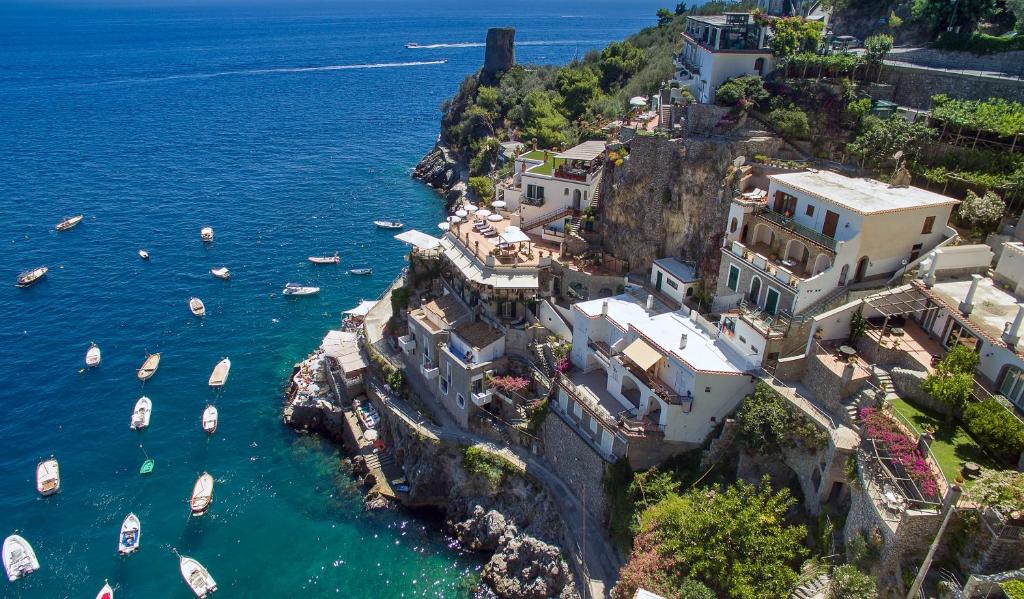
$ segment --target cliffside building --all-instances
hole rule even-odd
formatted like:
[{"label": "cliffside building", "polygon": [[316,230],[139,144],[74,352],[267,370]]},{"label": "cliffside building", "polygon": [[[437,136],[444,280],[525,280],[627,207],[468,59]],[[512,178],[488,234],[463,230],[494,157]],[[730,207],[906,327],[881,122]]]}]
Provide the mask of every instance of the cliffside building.
[{"label": "cliffside building", "polygon": [[765,75],[772,69],[773,56],[767,45],[768,28],[756,22],[751,13],[727,13],[722,15],[688,17],[682,34],[683,46],[675,61],[676,70],[675,79],[682,86],[690,89],[697,101],[704,103],[714,103],[716,88],[728,79],[743,75]]}]

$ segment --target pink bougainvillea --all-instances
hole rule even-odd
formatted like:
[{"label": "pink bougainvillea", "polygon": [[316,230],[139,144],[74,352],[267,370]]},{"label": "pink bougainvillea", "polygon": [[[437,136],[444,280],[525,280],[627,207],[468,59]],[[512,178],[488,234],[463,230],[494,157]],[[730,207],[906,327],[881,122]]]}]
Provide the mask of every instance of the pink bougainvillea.
[{"label": "pink bougainvillea", "polygon": [[910,478],[916,482],[925,496],[932,497],[938,495],[938,484],[935,476],[925,457],[917,448],[917,442],[912,439],[901,430],[895,421],[884,412],[874,408],[862,408],[860,412],[860,419],[868,437],[877,441],[884,447],[892,458],[903,466]]},{"label": "pink bougainvillea", "polygon": [[490,382],[496,387],[501,390],[511,392],[520,393],[526,390],[530,384],[530,379],[512,375],[499,376],[491,377]]},{"label": "pink bougainvillea", "polygon": [[568,358],[563,358],[557,362],[555,369],[559,373],[564,373],[568,371],[570,367],[570,362]]}]

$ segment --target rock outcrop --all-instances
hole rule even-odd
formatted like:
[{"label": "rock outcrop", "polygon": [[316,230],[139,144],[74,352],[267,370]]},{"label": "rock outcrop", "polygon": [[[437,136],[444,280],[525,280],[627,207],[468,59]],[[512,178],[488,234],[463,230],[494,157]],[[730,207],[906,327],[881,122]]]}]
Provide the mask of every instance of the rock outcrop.
[{"label": "rock outcrop", "polygon": [[578,596],[572,583],[572,575],[568,570],[559,548],[529,536],[520,535],[501,546],[482,571],[481,578],[499,597],[511,599],[545,599],[553,597],[568,599]]},{"label": "rock outcrop", "polygon": [[501,74],[509,70],[515,63],[515,51],[514,46],[515,28],[490,28],[487,33],[484,65],[480,74],[480,81],[486,85],[493,85]]},{"label": "rock outcrop", "polygon": [[446,207],[450,207],[465,196],[467,189],[465,181],[468,176],[467,168],[464,162],[458,159],[453,151],[439,141],[431,151],[420,162],[414,170],[413,177],[422,181],[434,189],[445,199]]}]

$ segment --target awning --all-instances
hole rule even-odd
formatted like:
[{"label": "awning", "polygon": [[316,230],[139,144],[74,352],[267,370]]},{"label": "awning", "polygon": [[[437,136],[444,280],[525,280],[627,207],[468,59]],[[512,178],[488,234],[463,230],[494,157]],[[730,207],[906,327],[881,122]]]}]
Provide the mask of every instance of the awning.
[{"label": "awning", "polygon": [[625,349],[624,354],[646,372],[658,362],[662,359],[662,355],[644,341],[638,338],[634,341]]},{"label": "awning", "polygon": [[394,236],[398,240],[412,245],[423,250],[429,250],[437,248],[440,244],[440,239],[426,234],[414,229],[411,230],[406,231]]},{"label": "awning", "polygon": [[510,226],[505,229],[506,230],[499,235],[500,240],[505,243],[517,243],[530,242],[531,239],[517,227]]},{"label": "awning", "polygon": [[361,301],[357,307],[347,310],[342,313],[357,316],[366,316],[368,313],[377,303],[376,301]]},{"label": "awning", "polygon": [[604,153],[606,146],[606,142],[602,141],[586,141],[562,153],[556,154],[556,157],[565,159],[589,161],[593,160]]},{"label": "awning", "polygon": [[349,373],[355,373],[368,367],[368,363],[361,351],[356,333],[345,331],[332,330],[327,333],[322,342],[321,348],[327,356],[338,362],[344,372]]},{"label": "awning", "polygon": [[444,254],[451,263],[462,272],[463,276],[473,282],[499,289],[537,289],[539,285],[539,274],[537,269],[529,268],[505,269],[497,270],[489,268],[485,270],[480,267],[478,261],[446,237],[442,243]]}]

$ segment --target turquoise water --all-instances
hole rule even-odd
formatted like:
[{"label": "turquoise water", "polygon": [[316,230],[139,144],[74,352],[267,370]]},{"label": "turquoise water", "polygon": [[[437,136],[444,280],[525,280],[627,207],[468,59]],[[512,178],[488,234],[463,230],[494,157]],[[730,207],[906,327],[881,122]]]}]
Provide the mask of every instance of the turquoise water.
[{"label": "turquoise water", "polygon": [[[480,46],[406,50],[404,43],[451,44],[481,40],[488,25],[517,26],[522,61],[563,62],[651,23],[657,3],[574,2],[503,5],[392,2],[356,10],[354,3],[305,7],[105,8],[0,6],[0,242],[6,247],[0,296],[0,364],[5,375],[0,397],[0,533],[17,530],[35,546],[43,569],[15,585],[0,581],[3,597],[92,597],[107,578],[121,597],[189,597],[171,548],[201,560],[219,582],[221,597],[347,596],[352,597],[465,596],[460,580],[480,567],[479,559],[455,551],[433,523],[399,512],[363,514],[360,493],[338,467],[339,453],[331,444],[293,433],[279,422],[282,393],[289,371],[358,300],[375,298],[403,266],[404,247],[369,222],[393,216],[431,233],[442,214],[433,192],[408,178],[408,171],[435,140],[440,104],[483,59]],[[51,453],[60,460],[64,486],[60,495],[42,500],[34,491],[34,464]],[[197,474],[206,469],[216,477],[215,502],[206,517],[190,520],[186,502]],[[118,527],[130,510],[142,518],[142,548],[128,559],[116,556]],[[142,433],[128,430],[131,408],[142,393],[154,400],[151,427]],[[227,387],[216,395],[205,384],[211,370],[223,355],[234,363]],[[12,286],[18,271],[41,264],[50,266],[49,278],[25,291]],[[318,297],[284,298],[278,293],[285,282],[314,283],[324,289]],[[159,373],[143,386],[134,375],[148,352],[163,352]],[[200,430],[200,414],[209,401],[220,408],[220,428],[211,439]],[[90,340],[100,344],[104,363],[96,370],[80,372]],[[80,212],[88,216],[76,230],[59,234],[52,227],[62,216]],[[340,250],[343,266],[314,266],[305,257]],[[201,321],[187,311],[191,294],[203,298],[209,315]],[[235,274],[229,283],[212,278],[207,271],[224,264]],[[197,235],[203,225],[215,227],[216,241],[204,247]],[[145,454],[157,460],[153,475],[137,474]],[[353,266],[373,266],[371,278],[344,274]],[[142,246],[153,256],[147,264],[134,254]]]}]

